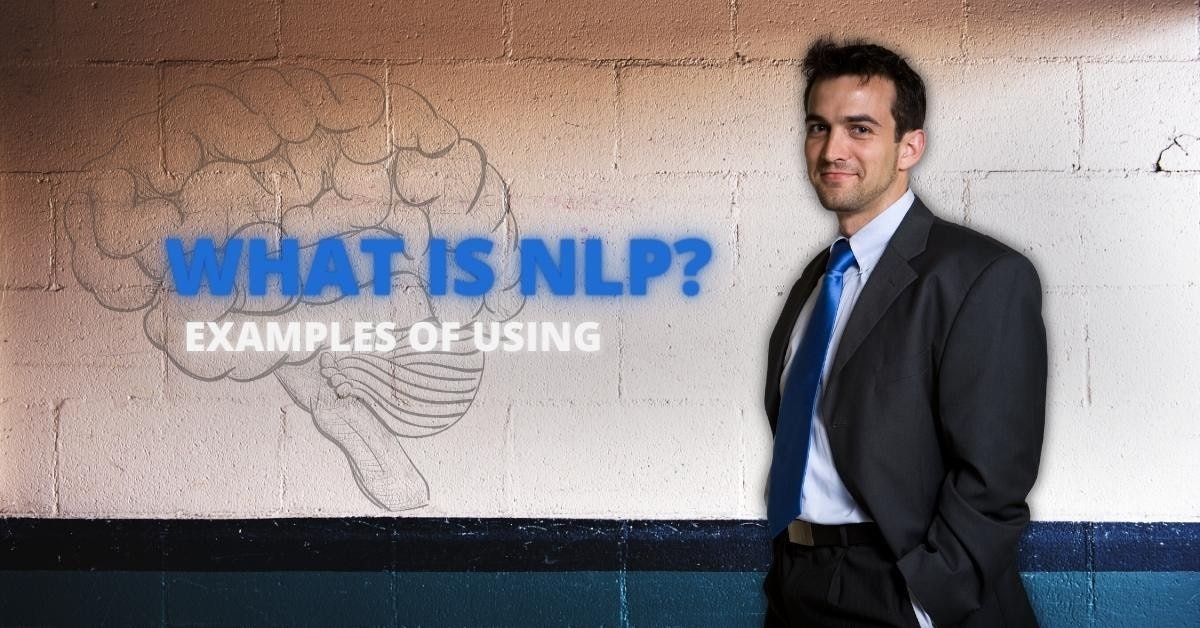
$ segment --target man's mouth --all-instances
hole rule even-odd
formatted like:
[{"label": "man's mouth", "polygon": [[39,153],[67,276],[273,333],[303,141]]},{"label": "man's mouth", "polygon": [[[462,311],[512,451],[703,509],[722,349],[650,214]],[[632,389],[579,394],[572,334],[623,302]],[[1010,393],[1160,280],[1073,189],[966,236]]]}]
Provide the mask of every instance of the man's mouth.
[{"label": "man's mouth", "polygon": [[820,173],[820,178],[824,181],[834,182],[847,180],[857,176],[856,173],[840,171],[829,171]]}]

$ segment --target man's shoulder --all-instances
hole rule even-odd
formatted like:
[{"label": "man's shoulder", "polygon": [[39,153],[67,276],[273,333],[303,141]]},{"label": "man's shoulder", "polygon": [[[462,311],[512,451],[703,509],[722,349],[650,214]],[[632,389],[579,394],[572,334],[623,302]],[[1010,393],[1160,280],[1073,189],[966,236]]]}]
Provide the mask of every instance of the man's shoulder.
[{"label": "man's shoulder", "polygon": [[978,276],[984,269],[998,262],[1008,265],[1033,266],[1026,256],[1001,240],[965,225],[949,221],[935,216],[931,224],[925,250],[920,257],[923,266],[930,270],[936,269],[970,277]]}]

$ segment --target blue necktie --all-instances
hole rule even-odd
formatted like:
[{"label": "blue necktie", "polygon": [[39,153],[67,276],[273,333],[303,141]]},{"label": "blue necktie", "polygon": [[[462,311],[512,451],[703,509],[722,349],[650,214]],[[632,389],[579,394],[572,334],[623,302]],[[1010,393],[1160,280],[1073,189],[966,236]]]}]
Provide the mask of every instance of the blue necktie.
[{"label": "blue necktie", "polygon": [[780,403],[769,479],[768,520],[771,536],[775,537],[800,513],[802,488],[808,455],[810,431],[815,399],[832,333],[843,288],[843,274],[849,268],[857,265],[847,239],[841,238],[834,243],[819,292],[802,339],[792,360]]}]

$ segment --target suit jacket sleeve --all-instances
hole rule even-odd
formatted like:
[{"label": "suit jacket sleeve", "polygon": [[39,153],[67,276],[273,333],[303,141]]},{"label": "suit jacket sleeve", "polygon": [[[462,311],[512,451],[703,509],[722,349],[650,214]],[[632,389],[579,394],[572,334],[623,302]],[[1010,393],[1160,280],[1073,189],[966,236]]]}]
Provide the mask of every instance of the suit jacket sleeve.
[{"label": "suit jacket sleeve", "polygon": [[938,370],[936,399],[946,472],[933,518],[922,543],[899,558],[898,566],[910,587],[936,624],[956,624],[980,606],[999,576],[1014,562],[1017,543],[1030,518],[1026,498],[1037,476],[1044,426],[1047,365],[1045,330],[1041,315],[1041,285],[1035,269],[1025,257],[1009,251],[989,264],[971,285],[949,329]]}]

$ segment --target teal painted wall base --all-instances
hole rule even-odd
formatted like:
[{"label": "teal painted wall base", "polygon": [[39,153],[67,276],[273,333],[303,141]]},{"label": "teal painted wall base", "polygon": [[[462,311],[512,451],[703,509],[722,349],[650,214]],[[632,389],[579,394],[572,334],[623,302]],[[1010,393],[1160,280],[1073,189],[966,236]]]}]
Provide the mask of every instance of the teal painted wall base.
[{"label": "teal painted wall base", "polygon": [[[125,626],[191,625],[373,625],[434,626],[760,626],[765,606],[761,572],[595,571],[541,572],[191,572],[39,571],[0,571],[0,621],[5,625],[102,625]],[[1200,572],[1035,572],[1022,575],[1043,627],[1050,628],[1154,626],[1200,626]]]}]

